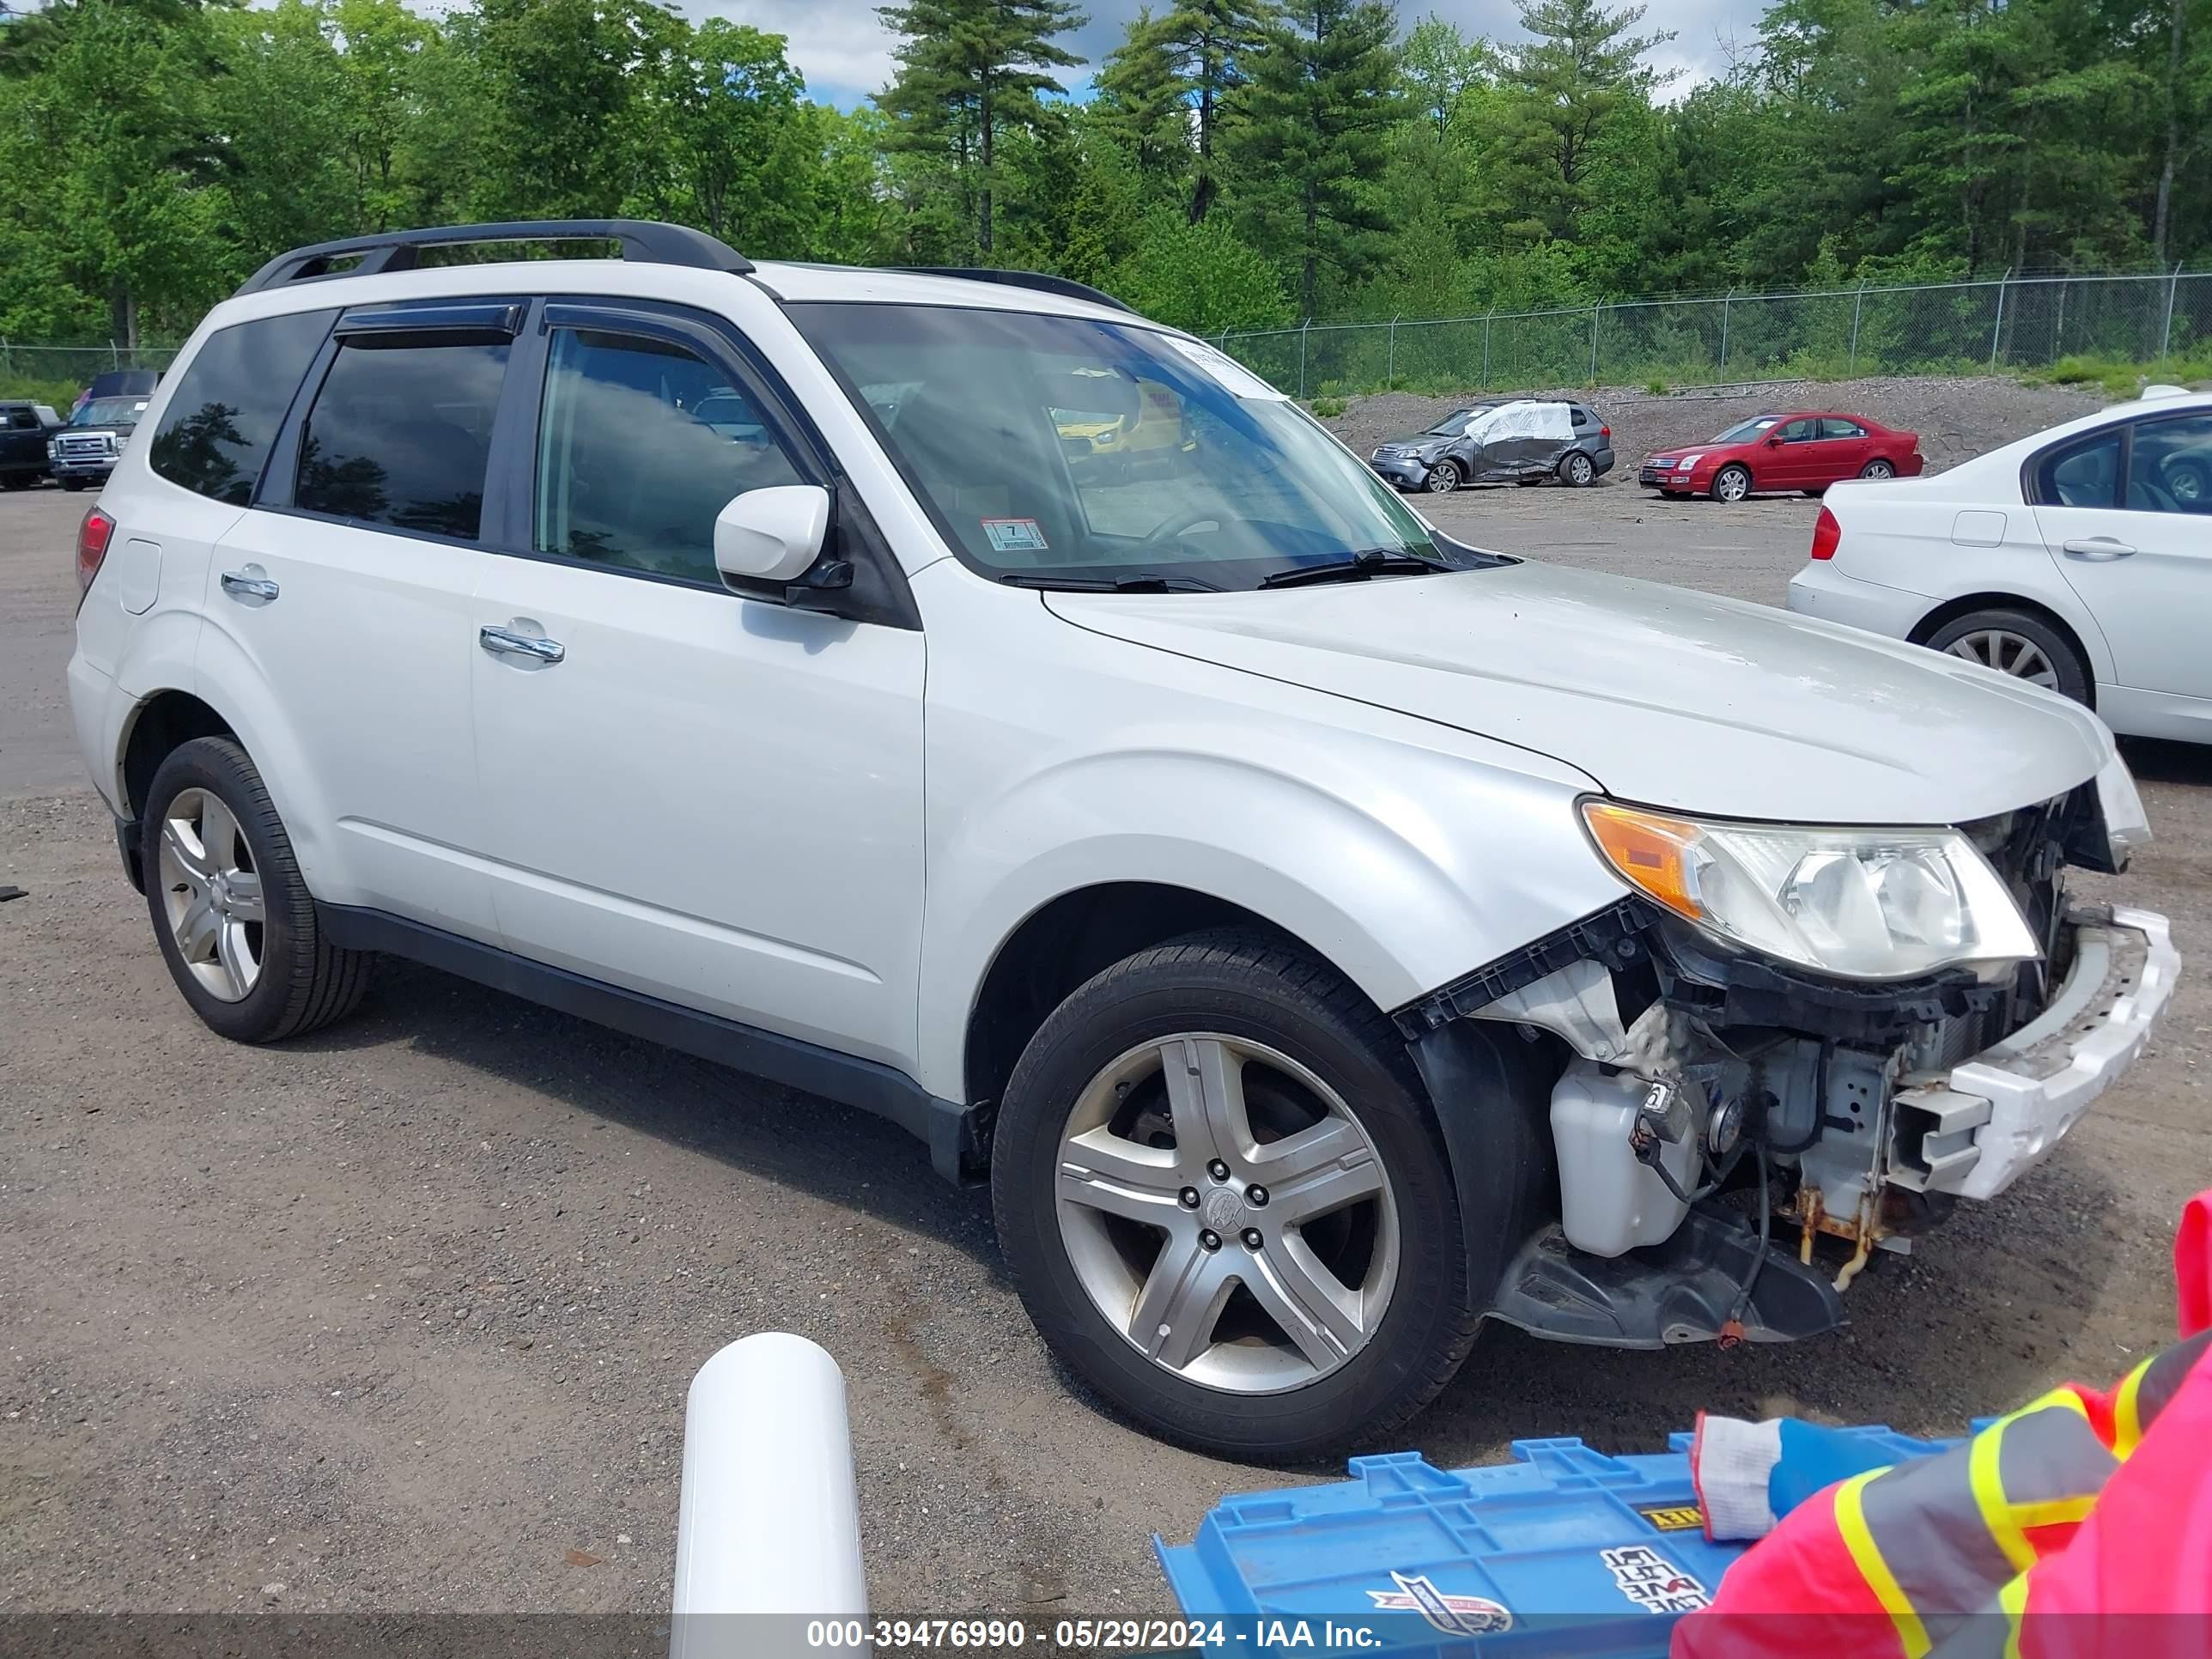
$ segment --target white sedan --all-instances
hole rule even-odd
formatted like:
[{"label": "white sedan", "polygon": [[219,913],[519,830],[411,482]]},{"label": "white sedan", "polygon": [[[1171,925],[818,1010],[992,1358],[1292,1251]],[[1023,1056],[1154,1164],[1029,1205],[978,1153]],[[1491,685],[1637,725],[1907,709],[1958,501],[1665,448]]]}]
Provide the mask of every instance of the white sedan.
[{"label": "white sedan", "polygon": [[2212,743],[2212,396],[2154,386],[2138,398],[2044,432],[1930,477],[1838,483],[1828,493],[1816,526],[1810,562],[1789,585],[1790,610],[1943,650],[2091,703],[2113,730],[2126,734]]}]

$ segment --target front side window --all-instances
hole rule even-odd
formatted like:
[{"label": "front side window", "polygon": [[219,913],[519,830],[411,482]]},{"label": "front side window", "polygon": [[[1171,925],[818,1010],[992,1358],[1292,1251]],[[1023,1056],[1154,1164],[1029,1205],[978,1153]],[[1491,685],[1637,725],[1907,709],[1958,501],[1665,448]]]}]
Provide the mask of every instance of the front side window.
[{"label": "front side window", "polygon": [[2121,437],[2116,430],[2058,451],[2045,459],[2038,470],[2037,498],[2041,504],[2083,508],[2109,508],[2118,506]]},{"label": "front side window", "polygon": [[562,328],[552,337],[538,435],[534,545],[539,552],[720,586],[713,550],[714,520],[732,498],[754,489],[805,482],[753,402],[722,370],[681,345],[653,337]]},{"label": "front side window", "polygon": [[1358,554],[1450,559],[1393,492],[1294,404],[1216,351],[1148,326],[1034,313],[921,306],[815,303],[788,307],[795,321],[872,418],[890,453],[962,559],[987,575],[1087,583],[1158,577],[1197,587],[1246,588],[1304,565],[1336,565]]},{"label": "front side window", "polygon": [[1814,419],[1802,418],[1788,422],[1782,428],[1778,435],[1784,443],[1794,443],[1806,441],[1819,435],[1820,422]]},{"label": "front side window", "polygon": [[158,476],[195,492],[238,507],[249,504],[270,450],[301,380],[329,331],[335,312],[325,310],[293,313],[234,325],[211,334],[191,360],[169,403],[150,446],[149,464]]},{"label": "front side window", "polygon": [[509,352],[507,340],[454,342],[401,333],[349,337],[336,355],[304,425],[295,501],[302,510],[406,531],[473,540],[478,536],[492,429]]},{"label": "front side window", "polygon": [[2130,510],[2212,514],[2212,412],[2138,422],[2134,428],[2129,461],[2126,505]]}]

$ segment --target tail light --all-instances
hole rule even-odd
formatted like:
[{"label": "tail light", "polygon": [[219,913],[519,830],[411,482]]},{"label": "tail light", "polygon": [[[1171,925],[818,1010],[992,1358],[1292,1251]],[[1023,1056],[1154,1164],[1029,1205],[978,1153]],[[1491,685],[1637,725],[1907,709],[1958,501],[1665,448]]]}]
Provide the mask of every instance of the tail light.
[{"label": "tail light", "polygon": [[115,527],[115,521],[95,506],[88,511],[81,523],[76,544],[76,568],[80,592],[80,602],[100,568]]},{"label": "tail light", "polygon": [[1601,425],[1599,434],[1601,439],[1609,441],[1612,435],[1609,425]]},{"label": "tail light", "polygon": [[1840,525],[1831,509],[1824,505],[1820,511],[1813,532],[1810,556],[1814,561],[1832,560],[1840,543]]}]

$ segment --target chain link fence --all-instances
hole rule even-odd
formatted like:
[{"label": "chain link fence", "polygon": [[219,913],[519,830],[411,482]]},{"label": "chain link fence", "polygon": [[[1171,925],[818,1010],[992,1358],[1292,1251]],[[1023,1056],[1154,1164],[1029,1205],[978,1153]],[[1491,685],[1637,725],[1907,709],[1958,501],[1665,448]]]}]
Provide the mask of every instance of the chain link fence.
[{"label": "chain link fence", "polygon": [[165,371],[175,357],[178,347],[131,347],[111,343],[94,346],[24,345],[0,338],[0,395],[6,395],[9,387],[35,387],[72,395],[87,386],[95,375],[118,369],[139,368]]},{"label": "chain link fence", "polygon": [[2177,270],[2153,276],[2028,276],[1949,283],[1632,301],[1447,319],[1320,325],[1217,335],[1214,342],[1272,383],[1300,397],[1396,387],[1449,392],[1540,386],[1663,384],[1672,386],[1877,374],[1954,374],[2051,368],[2069,356],[2151,362],[2204,350],[2212,342],[2212,273]]}]

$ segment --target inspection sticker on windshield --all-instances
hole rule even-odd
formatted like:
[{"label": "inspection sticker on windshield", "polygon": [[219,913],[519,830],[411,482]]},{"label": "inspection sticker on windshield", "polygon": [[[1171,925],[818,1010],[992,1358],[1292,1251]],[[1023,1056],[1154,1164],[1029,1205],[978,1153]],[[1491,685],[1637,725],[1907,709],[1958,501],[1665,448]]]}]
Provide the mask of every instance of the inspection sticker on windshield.
[{"label": "inspection sticker on windshield", "polygon": [[998,552],[1012,552],[1044,550],[1048,550],[1048,542],[1037,521],[1032,519],[982,519],[981,526],[993,550]]},{"label": "inspection sticker on windshield", "polygon": [[1237,361],[1210,344],[1171,335],[1163,337],[1177,352],[1207,374],[1237,398],[1288,401],[1287,395],[1268,385]]}]

